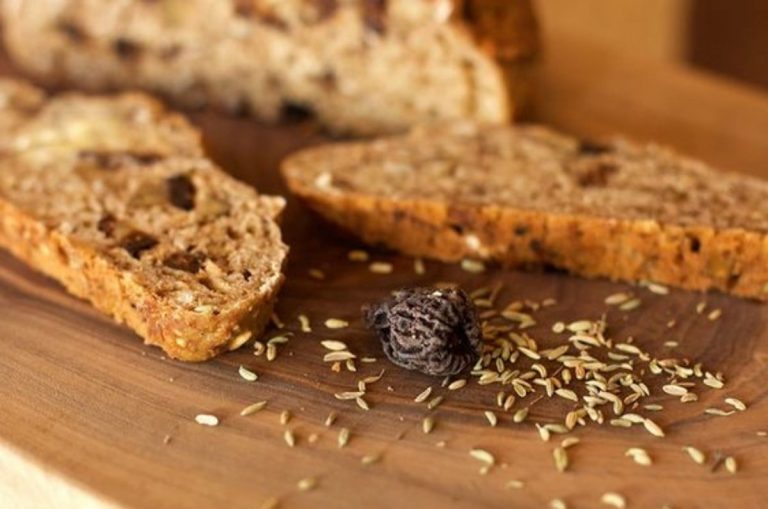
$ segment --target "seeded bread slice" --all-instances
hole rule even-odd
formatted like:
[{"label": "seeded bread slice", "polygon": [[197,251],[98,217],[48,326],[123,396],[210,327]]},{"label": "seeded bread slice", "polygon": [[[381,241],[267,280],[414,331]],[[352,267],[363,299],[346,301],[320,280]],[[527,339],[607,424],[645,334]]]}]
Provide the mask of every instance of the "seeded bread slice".
[{"label": "seeded bread slice", "polygon": [[211,104],[273,121],[283,112],[311,111],[332,130],[359,133],[390,132],[435,118],[468,118],[489,122],[509,121],[528,93],[530,64],[537,50],[537,29],[529,0],[199,0],[132,0],[113,3],[101,0],[6,0],[0,3],[4,25],[3,36],[8,53],[22,69],[46,83],[98,91],[135,87],[159,92],[189,107]]},{"label": "seeded bread slice", "polygon": [[[284,206],[284,199],[259,195],[251,188],[230,178],[203,156],[198,133],[180,116],[164,111],[157,102],[138,94],[91,98],[75,94],[48,98],[22,84],[0,80],[0,101],[7,105],[0,113],[2,131],[0,157],[0,245],[33,267],[61,282],[72,294],[89,300],[94,306],[135,330],[147,343],[161,346],[172,358],[198,362],[243,344],[250,336],[259,334],[267,323],[282,279],[281,268],[287,252],[276,220]],[[36,103],[18,103],[12,98],[26,95],[41,98]]]},{"label": "seeded bread slice", "polygon": [[650,280],[694,290],[714,289],[763,300],[768,299],[768,182],[719,171],[655,145],[640,146],[620,140],[605,144],[589,143],[536,126],[497,127],[455,123],[416,129],[407,135],[370,141],[323,146],[298,153],[284,162],[283,172],[289,188],[322,215],[370,243],[387,245],[408,254],[451,261],[469,258],[496,260],[507,266],[549,265],[590,277],[599,276],[628,281]]}]

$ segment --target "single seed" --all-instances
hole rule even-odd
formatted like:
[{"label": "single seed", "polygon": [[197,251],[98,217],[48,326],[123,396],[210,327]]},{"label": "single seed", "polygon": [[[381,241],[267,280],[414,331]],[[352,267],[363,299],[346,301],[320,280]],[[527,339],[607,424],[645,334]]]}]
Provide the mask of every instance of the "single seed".
[{"label": "single seed", "polygon": [[745,411],[747,408],[745,403],[744,403],[740,400],[736,398],[728,397],[730,398],[725,398],[725,402],[733,407],[737,410],[741,411]]},{"label": "single seed", "polygon": [[576,437],[567,437],[561,441],[561,448],[566,449],[570,447],[579,443],[580,439]]},{"label": "single seed", "polygon": [[381,454],[379,453],[375,453],[373,454],[367,455],[362,457],[361,459],[361,463],[366,466],[371,465],[377,463],[381,460]]},{"label": "single seed", "polygon": [[347,346],[344,342],[333,340],[321,340],[321,345],[328,350],[335,351],[342,351],[347,350]]},{"label": "single seed", "polygon": [[336,351],[325,354],[323,358],[324,362],[330,362],[345,361],[354,359],[356,356],[350,352],[346,351]]},{"label": "single seed", "polygon": [[682,396],[688,393],[688,391],[686,388],[679,385],[671,384],[663,385],[662,389],[665,393],[676,396]]},{"label": "single seed", "polygon": [[726,411],[721,409],[715,408],[708,408],[704,410],[704,413],[708,415],[721,416],[728,416],[732,415],[736,412],[734,411]]},{"label": "single seed", "polygon": [[550,431],[546,426],[542,426],[538,423],[537,422],[536,427],[539,433],[540,438],[545,442],[549,441],[551,436]]},{"label": "single seed", "polygon": [[344,320],[335,318],[328,318],[324,323],[325,327],[331,329],[340,329],[345,328],[349,326],[348,322]]},{"label": "single seed", "polygon": [[461,267],[464,271],[472,273],[481,273],[485,271],[485,266],[482,261],[467,259],[463,259],[461,262]]},{"label": "single seed", "polygon": [[423,260],[419,258],[415,258],[414,261],[413,265],[414,273],[418,275],[421,275],[425,274],[426,270]]},{"label": "single seed", "polygon": [[324,422],[324,426],[328,427],[332,426],[335,421],[337,417],[337,416],[336,412],[331,411],[326,418]]},{"label": "single seed", "polygon": [[198,414],[195,418],[195,420],[198,424],[206,426],[217,426],[219,423],[219,419],[215,415],[207,414]]},{"label": "single seed", "polygon": [[261,504],[260,509],[277,509],[279,505],[279,499],[275,497],[271,497],[267,499]]},{"label": "single seed", "polygon": [[443,396],[436,396],[436,397],[432,399],[428,402],[427,407],[428,410],[432,410],[438,406],[440,405],[443,400]]},{"label": "single seed", "polygon": [[556,447],[553,451],[553,456],[556,469],[561,473],[565,472],[568,466],[569,461],[567,453],[565,449],[561,447]]},{"label": "single seed", "polygon": [[718,320],[721,316],[722,314],[722,310],[718,308],[710,312],[707,316],[707,317],[710,321],[714,321]]},{"label": "single seed", "polygon": [[561,499],[554,499],[549,502],[549,508],[552,509],[568,509],[566,502]]},{"label": "single seed", "polygon": [[645,419],[643,423],[644,428],[651,434],[658,437],[663,437],[666,435],[660,426],[653,421],[649,419]]},{"label": "single seed", "polygon": [[366,251],[362,250],[352,250],[348,252],[348,258],[350,261],[361,262],[365,262],[369,260],[369,255]]},{"label": "single seed", "polygon": [[592,328],[592,322],[587,320],[581,320],[570,323],[565,327],[571,332],[585,332]]},{"label": "single seed", "polygon": [[497,425],[498,421],[497,416],[491,411],[485,411],[484,414],[487,420],[491,427],[495,427]]},{"label": "single seed", "polygon": [[447,386],[448,390],[457,390],[462,388],[466,385],[467,381],[466,379],[459,379],[452,382]]},{"label": "single seed", "polygon": [[325,274],[322,270],[314,268],[308,270],[308,275],[314,279],[320,280],[324,280],[325,278]]},{"label": "single seed", "polygon": [[566,327],[565,323],[560,321],[555,323],[552,327],[552,331],[555,333],[559,334],[565,331]]},{"label": "single seed", "polygon": [[642,407],[646,409],[646,410],[653,411],[659,411],[663,410],[663,406],[659,404],[647,404]]},{"label": "single seed", "polygon": [[316,433],[311,433],[308,437],[307,439],[308,443],[312,444],[316,443],[319,439],[319,435]]},{"label": "single seed", "polygon": [[528,406],[524,408],[520,409],[513,414],[513,422],[516,423],[520,423],[524,421],[527,417],[529,412]]},{"label": "single seed", "polygon": [[632,458],[634,462],[644,466],[650,466],[652,463],[652,461],[646,450],[641,448],[631,448],[626,451],[625,456],[628,456]]},{"label": "single seed", "polygon": [[292,416],[290,411],[288,410],[283,410],[280,415],[279,417],[279,421],[281,425],[286,425],[290,420]]},{"label": "single seed", "polygon": [[555,395],[556,394],[562,398],[576,402],[580,401],[579,400],[579,399],[575,392],[571,390],[567,389],[558,389],[555,391]]},{"label": "single seed", "polygon": [[722,381],[712,377],[706,377],[703,381],[704,384],[712,388],[718,389],[722,389],[724,387],[724,383]]},{"label": "single seed", "polygon": [[705,454],[700,450],[691,446],[687,446],[682,448],[691,458],[695,463],[700,464],[704,464],[706,460]]},{"label": "single seed", "polygon": [[607,296],[604,303],[608,305],[618,305],[623,303],[627,301],[631,298],[630,294],[620,292]]},{"label": "single seed", "polygon": [[734,457],[730,456],[727,456],[724,461],[724,465],[727,471],[732,474],[736,474],[738,469],[738,465],[737,462]]},{"label": "single seed", "polygon": [[346,446],[349,440],[350,436],[350,430],[347,428],[341,428],[338,435],[337,442],[338,448],[342,448]]},{"label": "single seed", "polygon": [[495,464],[495,457],[491,453],[486,450],[482,449],[471,449],[469,453],[471,457],[486,464],[487,465],[491,466]]},{"label": "single seed", "polygon": [[423,402],[424,401],[430,396],[432,391],[432,387],[430,386],[425,389],[418,395],[414,398],[414,402],[419,403]]},{"label": "single seed", "polygon": [[637,298],[632,299],[625,302],[619,306],[619,309],[623,311],[628,311],[633,310],[637,308],[641,305],[641,300]]},{"label": "single seed", "polygon": [[310,324],[309,318],[305,315],[301,313],[298,317],[298,319],[300,323],[301,331],[307,333],[311,333],[312,331]]},{"label": "single seed", "polygon": [[700,302],[699,302],[696,307],[696,313],[698,314],[702,314],[706,307],[706,302],[702,302],[704,301]]},{"label": "single seed", "polygon": [[261,401],[250,405],[241,410],[240,415],[243,416],[248,416],[260,411],[266,407],[268,401]]},{"label": "single seed", "polygon": [[370,406],[362,397],[358,397],[355,399],[357,406],[366,411],[370,410]]},{"label": "single seed", "polygon": [[256,381],[258,378],[257,374],[253,372],[241,365],[239,368],[238,372],[241,377],[245,380],[251,382]]},{"label": "single seed", "polygon": [[524,487],[524,482],[519,480],[516,480],[512,479],[514,480],[509,480],[504,486],[508,489],[520,489]]},{"label": "single seed", "polygon": [[386,262],[374,262],[369,265],[369,271],[376,274],[389,274],[393,272],[393,264]]},{"label": "single seed", "polygon": [[647,288],[653,293],[660,295],[666,295],[669,293],[669,289],[667,287],[657,283],[648,283]]},{"label": "single seed", "polygon": [[602,495],[601,500],[602,503],[616,508],[617,509],[626,509],[626,502],[625,498],[621,495],[617,493],[613,492],[607,492]]},{"label": "single seed", "polygon": [[276,344],[271,343],[267,345],[266,350],[266,358],[268,362],[273,362],[277,355],[277,349],[275,345]]},{"label": "single seed", "polygon": [[339,400],[353,400],[360,397],[366,393],[363,391],[351,391],[347,392],[334,393],[334,397]]},{"label": "single seed", "polygon": [[316,478],[311,477],[305,478],[300,480],[297,484],[297,488],[301,491],[307,491],[311,490],[315,487],[317,483]]},{"label": "single seed", "polygon": [[295,437],[293,433],[290,429],[288,429],[284,431],[283,437],[285,442],[289,447],[293,448],[295,445]]},{"label": "single seed", "polygon": [[[228,345],[228,350],[233,351],[238,349],[248,341],[252,336],[252,331],[246,331],[241,333],[233,339],[232,339]],[[199,306],[194,310],[197,312],[201,312],[205,314],[209,314],[213,310],[208,306]],[[201,309],[205,309],[202,312]]]},{"label": "single seed", "polygon": [[435,423],[434,418],[430,416],[425,418],[424,418],[422,422],[422,430],[424,434],[429,434],[433,430]]}]

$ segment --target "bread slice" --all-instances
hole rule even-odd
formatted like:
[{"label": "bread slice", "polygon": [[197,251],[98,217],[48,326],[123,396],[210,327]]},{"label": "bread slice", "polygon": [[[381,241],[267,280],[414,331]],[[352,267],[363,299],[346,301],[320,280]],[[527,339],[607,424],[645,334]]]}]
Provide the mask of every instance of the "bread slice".
[{"label": "bread slice", "polygon": [[621,140],[603,144],[576,139],[539,127],[476,126],[466,122],[414,129],[410,134],[371,141],[320,146],[298,153],[284,162],[283,172],[289,188],[320,214],[371,243],[380,243],[408,254],[450,261],[471,258],[497,261],[507,266],[548,265],[589,277],[599,276],[628,281],[649,280],[694,290],[714,289],[763,300],[768,299],[768,182],[719,171],[655,145],[640,146]]},{"label": "bread slice", "polygon": [[359,133],[399,131],[413,124],[436,118],[467,118],[496,123],[509,120],[528,93],[530,64],[537,49],[537,29],[529,0],[243,0],[182,0],[105,2],[100,0],[10,0],[2,2],[3,35],[8,53],[22,69],[48,84],[74,86],[96,91],[138,87],[159,92],[187,106],[213,105],[275,121],[282,113],[311,111],[332,130]]},{"label": "bread slice", "polygon": [[[283,278],[281,271],[287,250],[275,221],[285,204],[282,198],[262,196],[226,175],[203,156],[199,135],[182,117],[165,111],[158,103],[142,95],[132,94],[109,97],[70,95],[48,98],[28,86],[4,80],[0,82],[0,102],[6,106],[0,112],[0,245],[33,267],[61,282],[72,294],[89,300],[94,306],[135,330],[147,343],[161,346],[172,358],[197,362],[238,346],[264,329]],[[18,102],[13,97],[39,97],[38,102]]]}]

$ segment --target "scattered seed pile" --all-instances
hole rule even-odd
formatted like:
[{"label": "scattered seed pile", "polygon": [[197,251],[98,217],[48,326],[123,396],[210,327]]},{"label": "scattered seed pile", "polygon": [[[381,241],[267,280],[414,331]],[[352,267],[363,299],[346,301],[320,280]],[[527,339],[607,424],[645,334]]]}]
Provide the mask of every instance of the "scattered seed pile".
[{"label": "scattered seed pile", "polygon": [[[393,299],[369,312],[369,322],[377,324],[372,315],[379,312],[377,329],[389,327],[393,306],[405,302],[407,309],[429,297],[440,301],[432,310],[444,311],[447,304],[457,319],[447,322],[440,316],[446,331],[462,330],[463,346],[470,345],[474,358],[461,373],[452,373],[420,391],[412,400],[427,412],[418,424],[423,435],[431,435],[439,425],[434,412],[450,395],[471,385],[489,386],[489,406],[479,411],[478,418],[493,428],[510,421],[514,425],[532,422],[542,441],[551,442],[553,434],[563,436],[551,451],[553,466],[560,473],[571,469],[570,451],[582,441],[569,433],[589,424],[628,428],[638,427],[658,438],[666,436],[664,430],[650,415],[663,415],[664,406],[658,401],[676,398],[681,403],[697,402],[700,391],[724,389],[724,375],[686,358],[654,355],[633,337],[614,337],[605,315],[568,322],[556,321],[534,335],[532,327],[540,324],[539,311],[558,304],[553,298],[540,301],[518,300],[499,305],[502,285],[478,288],[467,295],[450,283],[437,283],[437,288],[395,293]],[[325,352],[322,359],[334,373],[359,371],[357,362],[367,365],[378,363],[377,357],[360,357],[339,339],[320,339]],[[373,405],[368,398],[370,385],[382,382],[387,371],[381,368],[377,374],[359,374],[356,386],[334,394],[335,399],[354,403],[361,411],[372,411]],[[739,468],[735,457],[715,452],[712,462],[705,451],[688,444],[680,451],[694,463],[735,474]],[[288,343],[293,333],[284,330],[284,325],[276,315],[272,320],[281,332],[265,342],[254,341],[254,354],[270,362],[278,358],[279,348]],[[284,409],[278,416],[283,429],[282,440],[291,448],[320,441],[319,433],[297,435],[290,426],[292,412]],[[328,330],[344,330],[350,322],[332,316],[321,321],[321,331],[314,332],[308,316],[302,314],[295,317],[299,334],[320,334]],[[606,296],[605,304],[627,314],[640,307],[643,301],[631,291]],[[468,455],[480,464],[479,474],[486,474],[499,465],[493,451],[473,447]],[[353,433],[349,428],[336,426],[338,413],[331,411],[323,423],[326,428],[336,427],[336,447],[345,451]],[[706,408],[703,413],[712,416],[725,416],[748,409],[743,402],[735,397],[725,397],[725,408]],[[623,454],[636,464],[648,468],[655,463],[650,453],[641,447],[631,447]],[[628,508],[626,497],[610,490],[598,498],[603,507]],[[371,468],[384,459],[384,451],[369,452],[359,457],[360,465]],[[322,482],[315,475],[297,480],[297,491],[315,490]],[[700,303],[695,312],[711,321],[719,320],[723,312]],[[260,401],[244,407],[239,415],[249,416],[265,409],[268,401]],[[250,368],[239,366],[239,378],[254,383],[260,378]],[[202,413],[195,418],[200,425],[218,426],[218,417]],[[349,261],[368,263],[371,257],[365,251],[350,251]],[[668,288],[652,283],[641,284],[651,293],[665,296]],[[481,264],[464,263],[460,267],[472,274],[486,270]],[[504,485],[509,489],[523,489],[525,482],[513,478]],[[567,509],[566,501],[555,497],[549,504],[551,508]],[[427,270],[422,261],[416,260],[412,269],[418,276]],[[262,507],[277,507],[279,498],[268,498]],[[676,341],[665,341],[666,353],[678,346]],[[467,325],[464,314],[472,307],[471,325]],[[537,411],[537,406],[551,403],[546,412]],[[434,444],[440,449],[448,447],[444,439]],[[551,419],[552,409],[559,409],[561,416]],[[317,276],[321,271],[313,270],[310,278],[324,280]],[[438,347],[450,347],[451,337]],[[386,262],[373,262],[379,266],[394,267]],[[674,319],[666,324],[670,329],[676,326]],[[408,319],[408,312],[395,318]],[[768,436],[763,430],[757,436]]]}]

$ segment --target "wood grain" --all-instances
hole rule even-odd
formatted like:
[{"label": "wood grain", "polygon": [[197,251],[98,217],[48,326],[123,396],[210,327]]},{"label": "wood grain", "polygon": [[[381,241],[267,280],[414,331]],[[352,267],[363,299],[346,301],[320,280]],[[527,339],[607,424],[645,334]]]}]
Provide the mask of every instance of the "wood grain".
[{"label": "wood grain", "polygon": [[[627,314],[605,308],[604,297],[627,286],[603,281],[587,281],[557,273],[489,272],[475,276],[448,265],[427,262],[427,274],[415,276],[410,259],[374,250],[375,258],[395,264],[392,275],[372,275],[363,265],[346,262],[346,251],[360,245],[326,226],[291,201],[284,225],[293,250],[278,311],[293,337],[273,363],[252,355],[249,347],[201,365],[171,362],[134,336],[4,253],[0,255],[0,398],[0,507],[106,507],[110,504],[130,508],[258,507],[271,496],[279,497],[282,507],[391,507],[460,508],[545,507],[553,497],[565,498],[570,507],[597,507],[603,491],[624,493],[631,507],[761,507],[768,492],[768,439],[755,433],[768,427],[768,329],[765,306],[728,297],[675,291],[664,297],[639,289],[644,305]],[[682,405],[670,397],[656,397],[667,409],[654,417],[669,435],[659,440],[642,431],[590,426],[574,432],[583,442],[571,449],[571,469],[563,475],[555,471],[550,453],[556,442],[542,443],[532,423],[553,421],[569,409],[566,401],[535,404],[528,423],[516,425],[501,411],[499,427],[489,428],[481,411],[493,407],[497,387],[471,385],[450,394],[434,414],[438,424],[430,436],[420,432],[425,407],[412,403],[413,396],[440,381],[399,369],[385,362],[376,342],[358,320],[360,304],[381,298],[398,286],[454,281],[469,289],[503,281],[501,300],[556,298],[559,304],[537,314],[540,325],[530,331],[545,346],[555,340],[549,326],[556,320],[595,318],[607,311],[613,337],[635,336],[637,343],[661,356],[664,341],[679,340],[675,355],[688,357],[724,372],[728,389],[700,391],[701,401]],[[723,166],[768,175],[768,98],[685,70],[624,61],[572,42],[551,50],[543,71],[538,117],[585,136],[621,131],[633,137],[658,139]],[[246,121],[201,112],[193,118],[204,130],[212,156],[235,175],[267,192],[283,192],[276,171],[278,160],[290,150],[324,139],[314,126],[307,123],[268,128]],[[323,362],[320,338],[344,339],[355,353],[382,358],[352,373],[333,374]],[[680,449],[690,443],[713,455],[718,451],[736,456],[742,468],[736,476],[694,464]],[[371,387],[369,413],[332,397],[333,392],[352,389],[359,377],[377,373],[386,367],[384,379]],[[701,415],[707,406],[721,406],[725,395],[739,397],[750,405],[748,411],[725,418]],[[475,446],[490,450],[502,464],[483,477],[468,451]],[[298,446],[291,449],[283,441],[279,413],[290,408]],[[623,456],[630,446],[646,447],[656,461],[653,467],[640,467]],[[723,318],[713,323],[693,311],[703,298],[711,308],[723,308]],[[239,416],[240,409],[257,400],[269,400],[267,410],[248,417]],[[193,421],[197,413],[213,413],[222,420],[217,428],[202,427]],[[349,329],[327,330],[321,322],[330,316],[350,320]],[[338,450],[335,437],[342,426],[353,431],[348,447]],[[247,383],[236,374],[242,364],[260,375],[256,383]],[[300,333],[297,314],[306,313],[315,328],[312,334]],[[317,475],[317,489],[299,493],[296,482]],[[363,467],[361,456],[382,452],[381,463]],[[522,479],[527,485],[518,491],[503,488],[508,479]],[[321,282],[308,276],[308,268],[323,269],[328,276]],[[340,416],[329,430],[321,423],[332,409]],[[320,435],[315,445],[307,442],[311,432]],[[670,331],[665,324],[674,317],[679,324]]]}]

